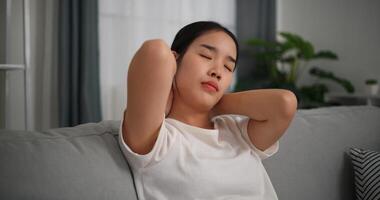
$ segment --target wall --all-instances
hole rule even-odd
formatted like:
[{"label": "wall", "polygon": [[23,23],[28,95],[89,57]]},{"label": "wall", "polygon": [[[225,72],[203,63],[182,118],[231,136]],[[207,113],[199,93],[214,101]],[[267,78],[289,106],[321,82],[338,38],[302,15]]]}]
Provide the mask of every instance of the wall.
[{"label": "wall", "polygon": [[[310,63],[320,64],[321,69],[331,70],[337,76],[350,79],[359,94],[365,91],[365,86],[364,81],[368,78],[375,78],[379,80],[380,76],[380,58],[379,54],[380,50],[380,14],[379,10],[380,6],[380,1],[375,1],[365,0],[361,1],[353,0],[336,0],[332,1],[326,0],[279,0],[277,8],[277,25],[278,31],[289,31],[297,33],[303,36],[314,44],[317,49],[329,49],[337,53],[339,57],[339,61],[321,61]],[[299,81],[299,85],[309,84],[314,82],[315,78],[309,76],[307,69]],[[326,82],[331,92],[342,93],[346,91],[339,85],[333,82]]]}]

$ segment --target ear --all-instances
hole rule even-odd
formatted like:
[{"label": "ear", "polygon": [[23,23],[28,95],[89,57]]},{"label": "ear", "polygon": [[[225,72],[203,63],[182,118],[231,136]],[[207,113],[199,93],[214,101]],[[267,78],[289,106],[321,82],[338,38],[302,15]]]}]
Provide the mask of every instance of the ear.
[{"label": "ear", "polygon": [[179,55],[177,52],[172,50],[172,52],[175,57],[175,59],[178,59]]}]

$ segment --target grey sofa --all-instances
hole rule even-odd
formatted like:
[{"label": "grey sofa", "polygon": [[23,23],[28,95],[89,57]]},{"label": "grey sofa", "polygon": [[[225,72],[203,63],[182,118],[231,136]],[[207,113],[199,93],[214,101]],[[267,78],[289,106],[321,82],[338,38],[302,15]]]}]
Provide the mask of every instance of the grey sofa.
[{"label": "grey sofa", "polygon": [[[119,121],[104,121],[97,123],[88,123],[73,127],[54,129],[41,132],[10,131],[0,130],[0,199],[10,200],[15,199],[78,199],[87,200],[102,199],[123,200],[128,199],[133,200],[137,198],[129,165],[121,153],[117,140]],[[278,153],[263,161],[280,200],[354,200],[353,172],[349,158],[346,153],[349,147],[361,147],[380,151],[380,108],[369,106],[337,106],[305,110],[298,110],[290,126],[280,141],[280,148]]]}]

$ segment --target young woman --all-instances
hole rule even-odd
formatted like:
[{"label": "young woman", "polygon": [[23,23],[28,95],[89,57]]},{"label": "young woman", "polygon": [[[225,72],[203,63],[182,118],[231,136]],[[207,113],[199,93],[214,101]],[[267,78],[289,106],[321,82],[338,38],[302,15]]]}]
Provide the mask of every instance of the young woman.
[{"label": "young woman", "polygon": [[132,170],[138,197],[143,200],[148,199],[233,199],[268,200],[277,199],[277,195],[261,162],[278,151],[279,139],[287,129],[297,109],[297,99],[291,91],[280,89],[261,89],[232,93],[227,93],[233,77],[238,57],[238,42],[231,32],[216,22],[208,21],[193,22],[182,28],[176,35],[170,49],[163,40],[157,39],[145,41],[135,55],[130,63],[127,80],[127,104],[120,127],[119,141],[122,150]]}]

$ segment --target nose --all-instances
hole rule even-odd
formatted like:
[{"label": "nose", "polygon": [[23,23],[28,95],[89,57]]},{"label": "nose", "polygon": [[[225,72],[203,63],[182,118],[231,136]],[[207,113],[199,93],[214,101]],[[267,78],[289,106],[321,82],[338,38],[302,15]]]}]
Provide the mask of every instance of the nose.
[{"label": "nose", "polygon": [[216,74],[217,73],[213,72],[211,73],[211,77],[215,77],[215,75],[217,79],[220,80],[221,78],[221,76]]},{"label": "nose", "polygon": [[218,81],[219,80],[221,79],[221,74],[220,69],[219,67],[215,65],[212,69],[209,70],[209,75],[212,77],[216,77]]}]

